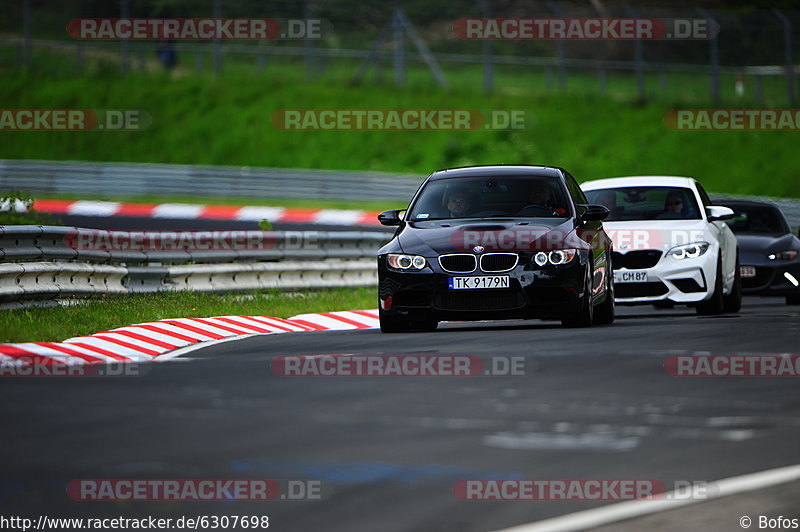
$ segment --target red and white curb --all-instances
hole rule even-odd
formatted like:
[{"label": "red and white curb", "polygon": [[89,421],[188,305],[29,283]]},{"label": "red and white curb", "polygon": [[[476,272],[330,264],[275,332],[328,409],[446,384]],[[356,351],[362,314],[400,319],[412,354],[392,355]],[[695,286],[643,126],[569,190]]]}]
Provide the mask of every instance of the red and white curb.
[{"label": "red and white curb", "polygon": [[187,352],[188,347],[246,336],[293,332],[362,329],[378,328],[379,324],[378,310],[357,310],[298,315],[288,319],[265,316],[228,316],[205,318],[167,319],[133,325],[58,342],[41,342],[0,344],[0,365],[29,364],[96,364],[126,362],[147,362],[170,358],[179,353]]},{"label": "red and white curb", "polygon": [[34,210],[55,214],[104,217],[122,216],[176,219],[210,219],[234,221],[257,222],[266,219],[274,223],[302,223],[326,225],[367,226],[380,225],[377,219],[378,212],[334,209],[306,209],[265,206],[243,206],[208,205],[175,203],[153,204],[79,200],[73,201],[50,199],[36,199],[33,205]]}]

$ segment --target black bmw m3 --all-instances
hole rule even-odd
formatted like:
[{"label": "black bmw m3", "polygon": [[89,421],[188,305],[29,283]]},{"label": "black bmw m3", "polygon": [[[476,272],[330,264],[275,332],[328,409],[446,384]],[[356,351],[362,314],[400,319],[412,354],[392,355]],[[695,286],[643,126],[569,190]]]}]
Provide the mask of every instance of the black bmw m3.
[{"label": "black bmw m3", "polygon": [[589,204],[574,178],[563,169],[544,166],[475,166],[438,171],[429,176],[414,195],[407,210],[392,210],[381,213],[378,218],[383,225],[398,227],[393,239],[378,251],[380,325],[383,332],[435,329],[443,320],[542,319],[560,320],[564,326],[579,327],[612,323],[614,319],[613,271],[611,267],[612,244],[600,223],[610,212],[603,206]]}]

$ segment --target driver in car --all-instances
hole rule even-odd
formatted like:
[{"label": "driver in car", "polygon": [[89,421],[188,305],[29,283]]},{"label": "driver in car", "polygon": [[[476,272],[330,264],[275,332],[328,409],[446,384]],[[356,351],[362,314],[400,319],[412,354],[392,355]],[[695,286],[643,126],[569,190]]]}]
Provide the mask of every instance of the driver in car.
[{"label": "driver in car", "polygon": [[686,213],[682,193],[675,191],[671,191],[666,197],[664,211],[656,217],[659,219],[681,219],[686,218]]},{"label": "driver in car", "polygon": [[455,218],[468,216],[474,207],[471,196],[466,188],[454,188],[449,191],[447,198],[446,205],[451,217]]},{"label": "driver in car", "polygon": [[529,204],[520,210],[518,214],[524,216],[532,216],[541,215],[544,210],[549,211],[551,215],[563,215],[568,211],[559,205],[555,205],[552,189],[548,184],[539,181],[531,184],[529,189],[528,200]]}]

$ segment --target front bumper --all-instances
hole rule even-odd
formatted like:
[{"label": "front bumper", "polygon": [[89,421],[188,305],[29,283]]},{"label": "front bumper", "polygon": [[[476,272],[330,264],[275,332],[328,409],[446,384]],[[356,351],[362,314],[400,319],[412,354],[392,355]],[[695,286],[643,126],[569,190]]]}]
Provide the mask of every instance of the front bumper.
[{"label": "front bumper", "polygon": [[800,287],[795,286],[791,278],[800,284],[800,261],[772,261],[753,264],[742,264],[742,266],[754,267],[756,271],[755,277],[742,277],[742,292],[746,294],[769,296],[783,296],[800,295]]},{"label": "front bumper", "polygon": [[667,301],[679,304],[691,304],[701,302],[710,297],[716,280],[717,262],[717,253],[710,250],[699,257],[677,260],[663,253],[657,263],[650,268],[634,269],[620,268],[614,270],[617,277],[624,273],[644,272],[647,276],[647,282],[615,282],[615,301],[620,304],[647,304],[656,302]]},{"label": "front bumper", "polygon": [[[443,271],[435,258],[426,257],[428,265],[423,271],[397,271],[387,267],[385,255],[378,258],[379,287],[379,305],[385,314],[422,319],[473,321],[487,319],[557,319],[574,314],[578,310],[580,299],[583,295],[589,253],[579,252],[578,256],[569,265],[539,267],[532,262],[532,254],[520,254],[520,261],[513,270],[505,272],[485,272],[478,270],[472,273],[452,273]],[[449,278],[487,275],[508,275],[510,279],[510,288],[453,290],[448,288]]]}]

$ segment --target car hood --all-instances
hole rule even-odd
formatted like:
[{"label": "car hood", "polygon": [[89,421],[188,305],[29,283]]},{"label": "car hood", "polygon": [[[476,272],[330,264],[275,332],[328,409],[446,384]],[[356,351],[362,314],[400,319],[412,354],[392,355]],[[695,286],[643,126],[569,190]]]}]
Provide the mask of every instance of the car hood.
[{"label": "car hood", "polygon": [[507,251],[537,249],[536,242],[544,238],[552,249],[559,247],[577,247],[574,223],[573,219],[553,218],[536,218],[523,220],[471,220],[455,221],[451,220],[416,222],[409,222],[397,236],[397,243],[404,253],[434,256],[449,253],[471,252],[474,245],[483,245],[486,251]]},{"label": "car hood", "polygon": [[758,264],[768,261],[767,255],[792,249],[796,250],[800,250],[800,239],[793,235],[788,233],[782,236],[758,235],[737,235],[737,240],[739,244],[741,256],[741,262],[744,264]]},{"label": "car hood", "polygon": [[613,243],[615,250],[625,252],[634,250],[655,249],[666,251],[678,245],[705,240],[708,223],[704,220],[634,220],[630,221],[617,221],[603,222],[603,228]]}]

